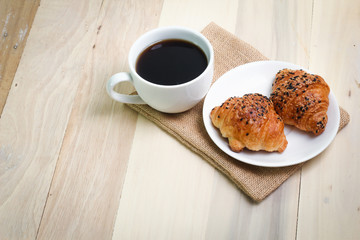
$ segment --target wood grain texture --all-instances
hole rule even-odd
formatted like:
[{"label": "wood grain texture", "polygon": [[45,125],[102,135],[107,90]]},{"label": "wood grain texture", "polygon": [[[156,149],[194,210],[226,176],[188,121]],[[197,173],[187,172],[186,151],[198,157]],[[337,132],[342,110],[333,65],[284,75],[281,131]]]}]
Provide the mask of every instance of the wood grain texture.
[{"label": "wood grain texture", "polygon": [[[0,0],[0,104],[3,108],[0,120],[0,239],[256,239],[360,239],[359,153],[360,79],[360,2],[356,0],[255,1],[245,0],[186,0],[182,1],[168,0],[97,0],[93,1],[43,0],[36,12],[39,0],[28,1],[20,0],[12,1]],[[128,70],[127,55],[131,44],[143,33],[158,26],[181,25],[201,31],[211,20],[258,49],[270,59],[288,61],[299,64],[323,76],[330,86],[341,106],[350,113],[351,121],[337,136],[328,149],[304,165],[303,169],[290,178],[261,203],[253,203],[221,173],[154,124],[123,105],[112,101],[106,94],[105,83],[113,73]],[[125,93],[133,91],[131,84],[121,84],[117,90]]]},{"label": "wood grain texture", "polygon": [[239,1],[238,16],[237,20],[236,35],[243,40],[250,43],[267,57],[273,60],[286,61],[301,65],[307,68],[309,64],[311,33],[312,12],[313,0],[299,1],[294,0],[286,1],[279,1],[275,0],[267,1],[258,1],[254,2],[249,0]]},{"label": "wood grain texture", "polygon": [[[206,238],[212,239],[295,239],[297,228],[297,208],[299,195],[300,177],[300,171],[289,179],[277,190],[259,204],[254,204],[242,194],[234,194],[238,190],[229,184],[219,173],[216,178],[209,213],[209,219],[207,225]],[[298,5],[296,1],[286,1],[282,2],[276,1],[239,1],[235,34],[241,39],[246,41],[260,50],[270,59],[288,61],[308,66],[308,51],[304,51],[304,47],[309,50],[310,45],[312,2],[308,1]],[[224,205],[232,207],[224,209]]]},{"label": "wood grain texture", "polygon": [[360,93],[359,79],[360,71],[360,1],[314,1],[314,14],[310,55],[310,70],[319,72],[329,84],[338,101],[350,114],[351,118],[350,122],[336,137],[330,147],[317,158],[305,165],[302,176],[301,191],[299,207],[298,239],[360,239],[360,196],[359,187],[360,177],[359,173],[360,165],[359,143]]},{"label": "wood grain texture", "polygon": [[[96,21],[101,4],[101,1],[91,3],[66,1],[56,4],[50,1],[42,1],[36,16],[22,57],[0,121],[1,170],[0,175],[0,229],[1,237],[5,239],[35,239],[45,205],[56,164],[79,81],[86,57],[96,31]],[[65,19],[71,19],[71,21],[62,21]]]},{"label": "wood grain texture", "polygon": [[30,1],[20,0],[9,1],[5,0],[0,0],[0,33],[1,31],[0,40],[0,117],[2,112],[13,80],[26,43],[29,32],[38,7],[40,3],[40,0],[34,0]]},{"label": "wood grain texture", "polygon": [[[114,231],[113,239],[204,239],[206,232],[206,226],[213,188],[214,174],[216,170],[199,157],[141,115],[138,120],[127,173]],[[237,1],[195,1],[164,1],[159,25],[184,25],[200,31],[204,24],[209,19],[226,14],[230,17],[233,16],[232,25],[228,23],[232,22],[227,18],[227,28],[234,29],[237,5]],[[196,8],[207,5],[206,11],[190,12],[194,3]]]},{"label": "wood grain texture", "polygon": [[141,141],[134,142],[133,149],[130,156],[128,169],[113,235],[113,239],[203,239],[206,225],[212,189],[212,180],[215,170],[199,157],[190,151],[183,145],[143,117],[139,116],[138,123],[134,139],[141,139]]},{"label": "wood grain texture", "polygon": [[236,20],[237,12],[238,1],[234,0],[228,0],[221,2],[214,0],[207,0],[209,1],[199,0],[195,1],[191,0],[176,1],[172,0],[164,1],[163,9],[161,15],[159,26],[179,25],[191,28],[200,31],[211,22],[216,22],[217,24],[230,31],[234,30]]},{"label": "wood grain texture", "polygon": [[[68,126],[57,165],[38,235],[38,239],[53,239],[60,235],[64,239],[111,239],[123,184],[126,173],[128,160],[136,124],[137,114],[122,104],[115,102],[106,94],[105,83],[110,76],[122,70],[127,70],[127,53],[131,45],[140,34],[152,28],[157,26],[159,18],[162,2],[155,0],[146,4],[142,1],[103,1],[96,23],[96,28],[92,28],[93,33],[91,42],[88,46],[88,55],[79,80],[79,85],[77,89]],[[119,91],[129,93],[129,86],[120,85]],[[62,232],[67,229],[66,233]]]},{"label": "wood grain texture", "polygon": [[296,231],[297,207],[298,203],[297,200],[299,192],[299,173],[292,176],[273,193],[259,204],[256,204],[243,194],[225,178],[216,171],[216,177],[214,181],[213,188],[208,216],[205,239],[295,239]]}]

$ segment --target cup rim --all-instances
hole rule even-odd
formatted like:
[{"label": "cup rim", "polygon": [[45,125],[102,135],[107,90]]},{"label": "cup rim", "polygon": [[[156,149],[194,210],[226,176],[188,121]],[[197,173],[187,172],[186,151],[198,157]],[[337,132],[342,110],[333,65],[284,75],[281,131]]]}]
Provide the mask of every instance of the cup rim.
[{"label": "cup rim", "polygon": [[[140,36],[133,44],[130,49],[129,53],[128,62],[130,69],[131,74],[136,75],[136,78],[141,80],[142,82],[151,86],[156,86],[156,87],[169,89],[174,88],[185,86],[192,84],[196,82],[210,71],[213,65],[214,61],[214,53],[213,48],[210,42],[204,35],[197,31],[186,27],[178,26],[168,26],[164,27],[159,27],[151,30]],[[139,75],[136,71],[135,67],[136,63],[136,59],[135,60],[135,64],[132,64],[132,59],[130,56],[135,49],[135,46],[144,38],[154,33],[163,31],[167,31],[170,30],[177,30],[189,32],[194,35],[195,35],[205,43],[208,49],[209,53],[209,57],[208,64],[204,71],[199,75],[195,78],[187,82],[181,84],[171,85],[163,85],[150,82],[145,79]],[[181,39],[183,38],[164,38],[157,41],[161,41],[169,39]],[[203,47],[200,46],[193,42],[192,43],[196,45],[204,51]],[[145,48],[152,44],[151,42],[149,45],[144,46],[144,50]],[[136,54],[136,58],[139,56]],[[183,39],[184,40],[188,41],[187,39]]]}]

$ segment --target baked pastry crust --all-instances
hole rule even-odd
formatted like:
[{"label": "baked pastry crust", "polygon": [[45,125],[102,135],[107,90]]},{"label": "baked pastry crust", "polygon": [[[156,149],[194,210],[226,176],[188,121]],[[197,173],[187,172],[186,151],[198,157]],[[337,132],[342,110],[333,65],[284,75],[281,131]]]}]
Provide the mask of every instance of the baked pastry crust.
[{"label": "baked pastry crust", "polygon": [[247,94],[242,97],[232,97],[228,99],[220,106],[213,108],[210,114],[210,117],[214,126],[220,129],[222,136],[228,139],[231,150],[235,152],[239,152],[245,148],[255,151],[264,150],[270,152],[276,151],[283,152],[288,144],[284,132],[284,123],[277,113],[275,112],[273,104],[267,97],[260,94]]},{"label": "baked pastry crust", "polygon": [[329,87],[322,77],[317,75],[308,73],[302,70],[297,70],[283,69],[278,72],[272,87],[272,91],[270,98],[274,105],[276,111],[283,120],[285,124],[292,125],[304,131],[311,132],[319,136],[325,129],[328,120],[327,111],[329,104],[329,100],[328,96],[330,92],[330,88]]}]

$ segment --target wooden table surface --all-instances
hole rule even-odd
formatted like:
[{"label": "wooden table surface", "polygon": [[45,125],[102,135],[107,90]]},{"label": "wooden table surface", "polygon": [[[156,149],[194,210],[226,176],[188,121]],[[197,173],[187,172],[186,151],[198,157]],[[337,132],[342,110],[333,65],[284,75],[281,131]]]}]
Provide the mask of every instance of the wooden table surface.
[{"label": "wooden table surface", "polygon": [[[310,0],[298,1],[262,0],[258,1],[244,0],[182,0],[92,0],[0,0],[0,239],[228,239],[360,239],[360,155],[359,151],[360,83],[360,0]],[[322,153],[307,163],[261,203],[254,203],[221,173],[154,124],[122,104],[111,100],[105,92],[106,81],[114,73],[128,70],[127,55],[131,44],[143,33],[158,26],[179,25],[201,30],[212,21],[260,50],[267,58],[295,63],[321,75],[326,79],[341,106],[350,113],[351,121],[336,137],[332,144]],[[123,84],[118,91],[132,92],[132,86]]]}]

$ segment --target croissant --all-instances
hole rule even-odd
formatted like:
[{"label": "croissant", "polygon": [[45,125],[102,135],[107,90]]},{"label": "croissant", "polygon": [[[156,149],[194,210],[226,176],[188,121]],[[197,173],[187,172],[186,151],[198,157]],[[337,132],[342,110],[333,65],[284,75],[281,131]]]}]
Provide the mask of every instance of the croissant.
[{"label": "croissant", "polygon": [[210,114],[211,121],[215,127],[219,128],[223,137],[228,138],[230,149],[235,152],[239,152],[245,148],[255,151],[264,150],[270,152],[276,151],[283,152],[288,144],[284,132],[284,124],[282,120],[275,111],[273,104],[267,97],[260,94],[247,94],[242,97],[233,97],[229,98],[220,106],[213,108]]},{"label": "croissant", "polygon": [[285,124],[292,125],[302,130],[313,133],[316,135],[320,135],[325,129],[328,120],[327,111],[329,104],[329,100],[328,96],[330,92],[330,88],[321,76],[310,74],[302,70],[295,70],[283,69],[278,72],[272,87],[272,93],[270,94],[270,98],[274,105],[276,111],[283,120]]}]

